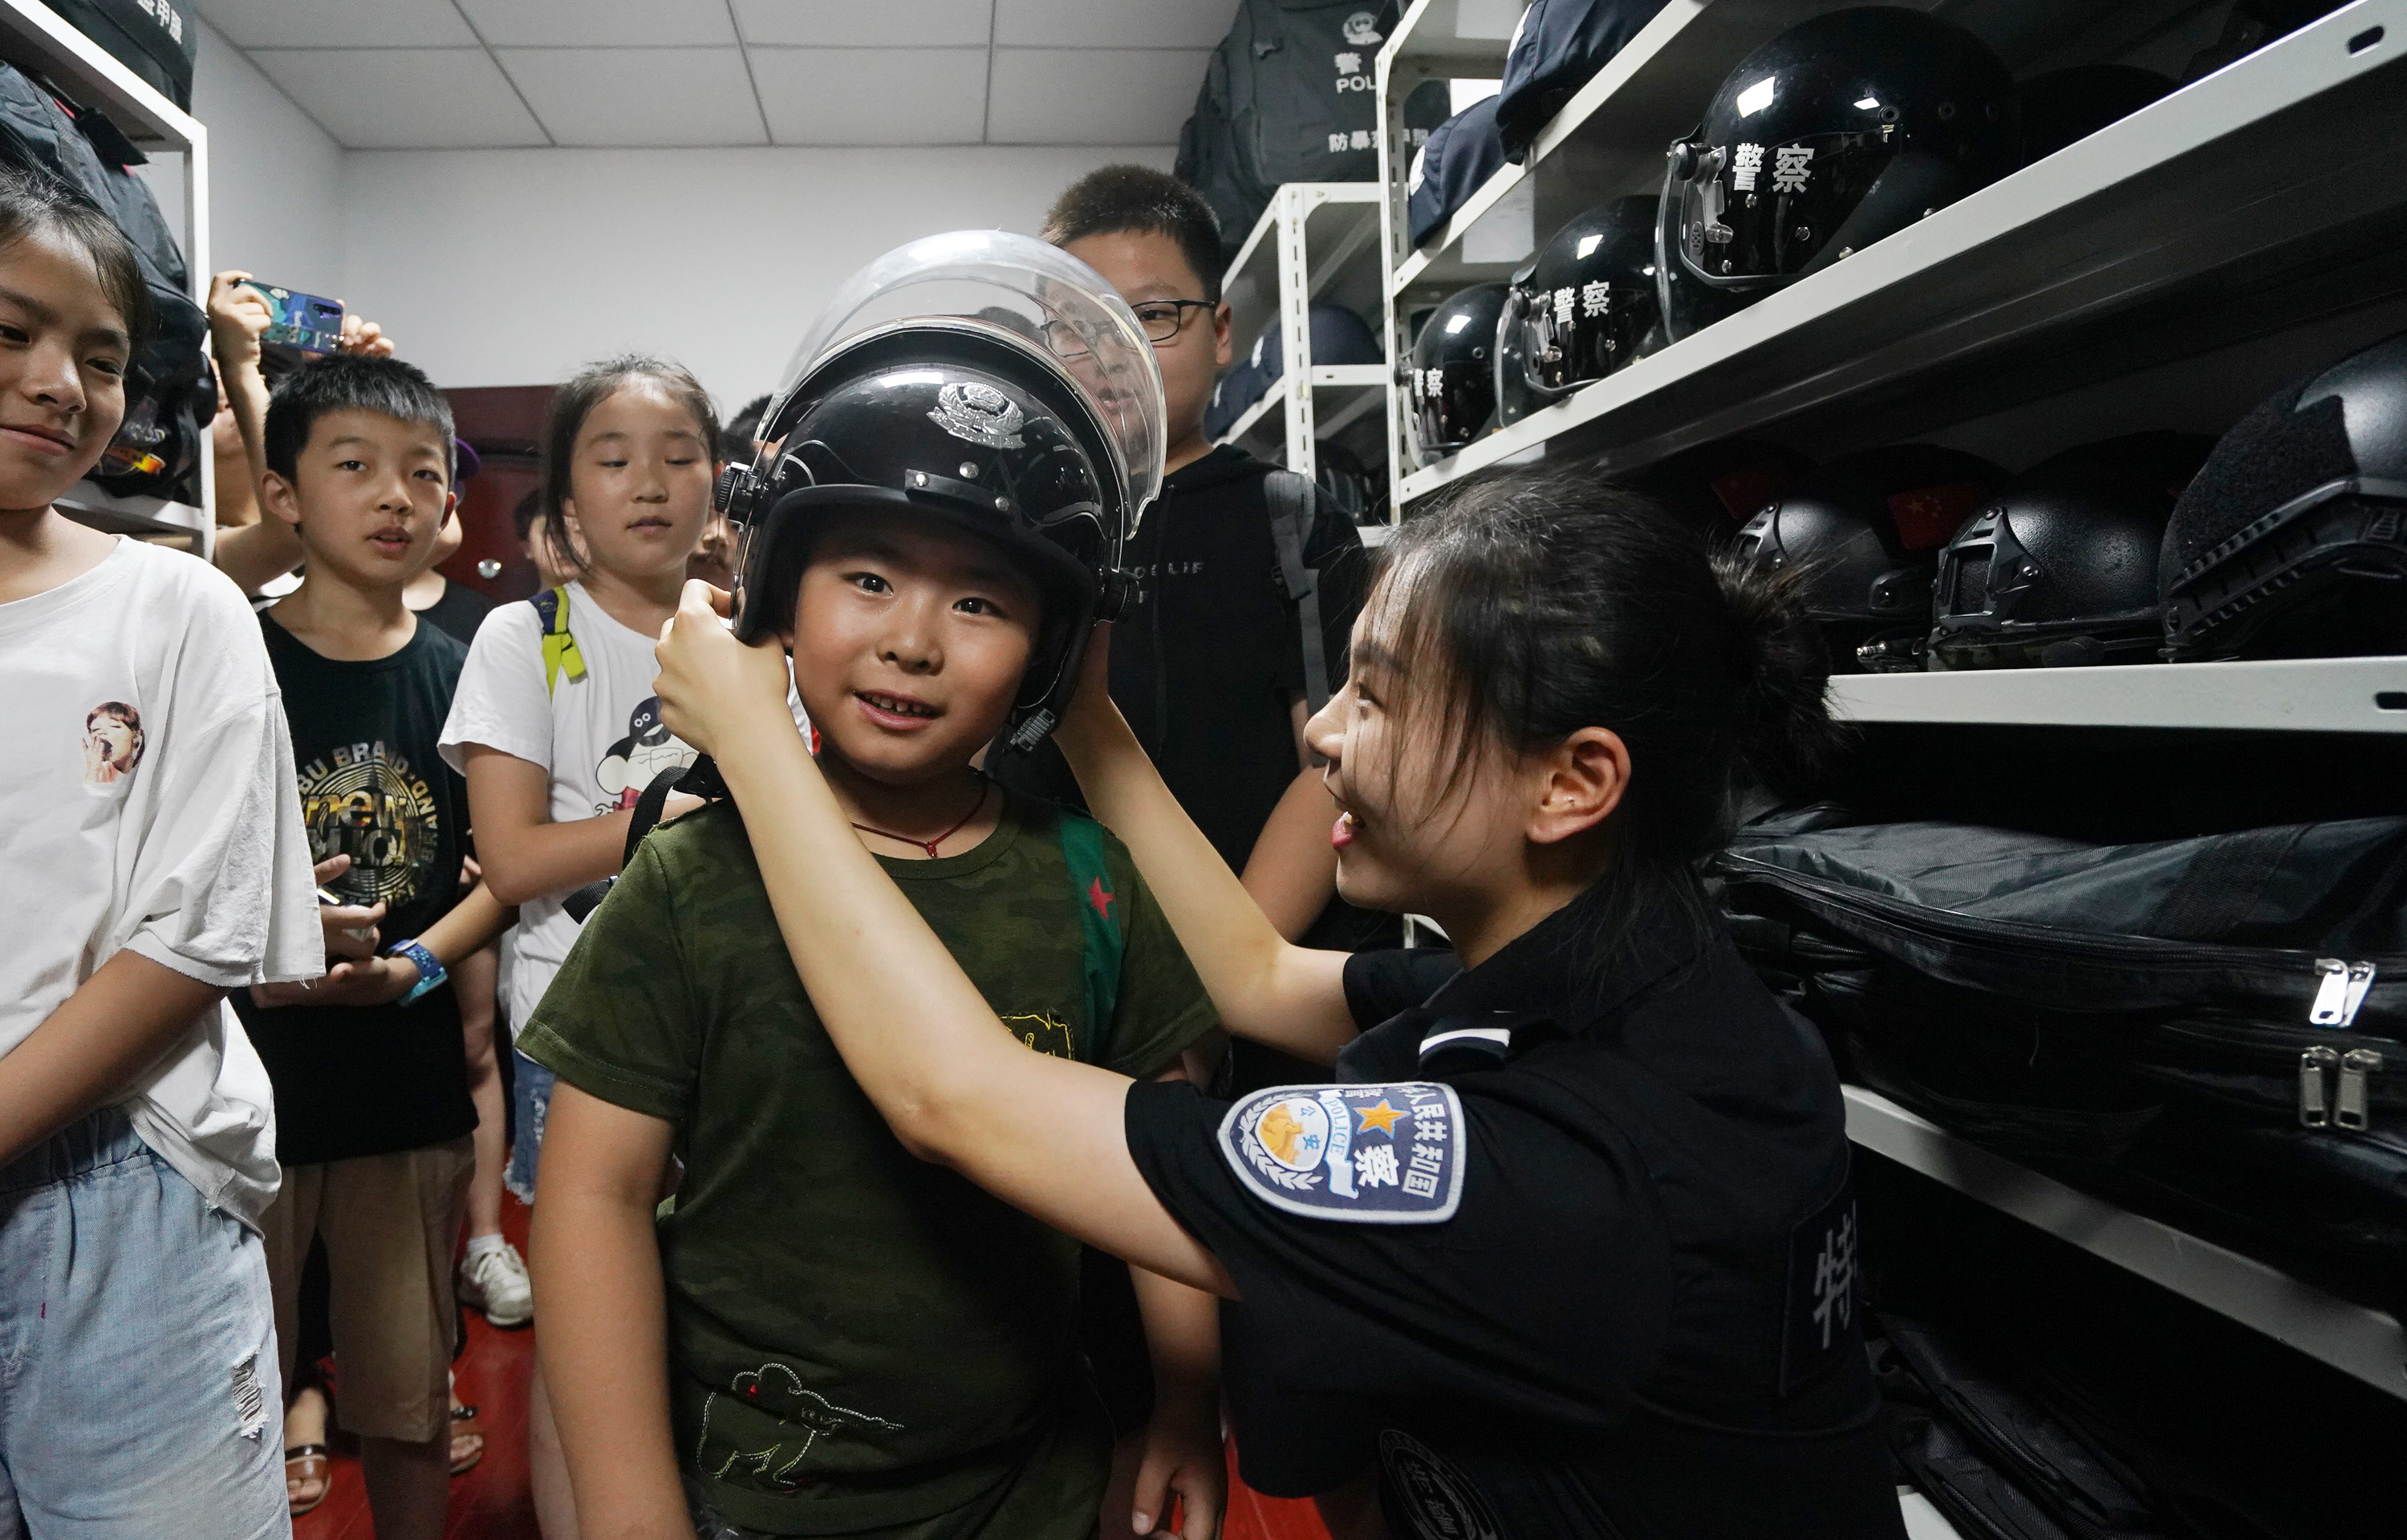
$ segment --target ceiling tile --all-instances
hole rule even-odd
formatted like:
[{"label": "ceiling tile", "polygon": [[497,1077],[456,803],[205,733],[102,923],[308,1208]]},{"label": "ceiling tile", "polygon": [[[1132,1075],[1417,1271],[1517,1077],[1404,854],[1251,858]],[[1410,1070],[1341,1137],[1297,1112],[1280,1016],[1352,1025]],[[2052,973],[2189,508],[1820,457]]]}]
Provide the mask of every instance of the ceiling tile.
[{"label": "ceiling tile", "polygon": [[1202,49],[997,49],[994,59],[988,140],[999,144],[1163,145],[1175,142],[1204,76],[1209,52]]},{"label": "ceiling tile", "polygon": [[483,40],[491,47],[623,47],[729,45],[736,40],[725,0],[457,0]]},{"label": "ceiling tile", "polygon": [[490,55],[479,49],[445,49],[410,48],[354,50],[261,49],[250,52],[250,59],[339,142],[349,148],[492,148],[544,145],[544,134]]},{"label": "ceiling tile", "polygon": [[766,138],[741,49],[727,48],[496,49],[494,52],[556,144],[566,146],[721,146],[763,144]]},{"label": "ceiling tile", "polygon": [[776,143],[792,145],[849,145],[961,144],[980,142],[984,127],[988,51],[983,49],[799,49],[756,48],[749,50],[755,82]]},{"label": "ceiling tile", "polygon": [[204,18],[240,48],[335,48],[474,46],[477,40],[450,0],[201,0],[199,8]]},{"label": "ceiling tile", "polygon": [[731,0],[745,40],[756,44],[828,47],[986,47],[990,39],[992,0],[882,0],[865,5],[859,0]]},{"label": "ceiling tile", "polygon": [[[997,0],[996,40],[999,45],[1066,48],[1143,48],[1155,47],[1214,48],[1228,31],[1237,10],[1237,0],[1151,0],[1136,5],[1129,0]],[[1366,0],[1364,9],[1374,11],[1379,7]]]}]

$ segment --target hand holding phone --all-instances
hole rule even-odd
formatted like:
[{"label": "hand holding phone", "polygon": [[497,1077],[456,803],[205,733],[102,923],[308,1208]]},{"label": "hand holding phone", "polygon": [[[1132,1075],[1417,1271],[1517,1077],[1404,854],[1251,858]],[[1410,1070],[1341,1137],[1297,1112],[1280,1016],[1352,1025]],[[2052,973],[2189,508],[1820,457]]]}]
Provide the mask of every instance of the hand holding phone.
[{"label": "hand holding phone", "polygon": [[345,311],[340,302],[266,284],[247,276],[236,281],[236,287],[260,296],[269,310],[269,322],[258,338],[263,356],[295,364],[333,353],[343,345]]}]

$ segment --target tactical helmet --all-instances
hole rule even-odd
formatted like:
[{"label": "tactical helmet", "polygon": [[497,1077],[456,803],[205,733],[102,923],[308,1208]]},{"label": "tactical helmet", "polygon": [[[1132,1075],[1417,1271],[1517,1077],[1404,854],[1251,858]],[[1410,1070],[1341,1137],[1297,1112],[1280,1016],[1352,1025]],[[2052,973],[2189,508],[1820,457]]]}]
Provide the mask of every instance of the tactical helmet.
[{"label": "tactical helmet", "polygon": [[[1011,552],[1045,592],[1045,620],[1004,736],[1008,748],[1026,751],[1050,731],[1074,687],[1090,627],[1118,607],[1120,549],[1161,481],[1163,405],[1152,350],[1133,316],[1102,277],[1061,249],[1024,236],[971,231],[914,241],[878,260],[841,290],[802,346],[757,431],[764,449],[753,464],[731,464],[720,477],[718,503],[741,528],[735,629],[748,642],[788,630],[812,529],[832,510],[904,509],[941,517]],[[959,311],[876,318],[933,301]],[[998,289],[1018,302],[999,308],[989,302]]]},{"label": "tactical helmet", "polygon": [[1743,557],[1773,570],[1802,565],[1804,603],[1830,645],[1834,671],[1899,671],[1921,669],[1937,551],[2004,477],[1997,467],[1973,456],[1924,444],[1869,450],[1831,462],[1803,478],[1745,525],[1736,546]]},{"label": "tactical helmet", "polygon": [[1409,381],[1419,463],[1426,465],[1457,452],[1488,430],[1496,410],[1496,384],[1491,356],[1505,296],[1505,285],[1492,283],[1470,286],[1448,296],[1429,315],[1412,346]]},{"label": "tactical helmet", "polygon": [[1746,438],[1714,441],[1671,456],[1625,479],[1630,487],[1683,516],[1691,527],[1716,541],[1727,540],[1816,468],[1808,457],[1784,446]]},{"label": "tactical helmet", "polygon": [[1657,270],[1668,334],[1676,341],[1808,274],[1851,254],[2015,169],[2019,147],[2013,83],[2005,68],[1980,40],[1955,24],[1903,7],[1867,7],[1832,12],[1802,21],[1749,54],[1717,89],[1695,134],[1672,145],[1659,217]]},{"label": "tactical helmet", "polygon": [[1661,346],[1659,303],[1653,270],[1657,199],[1633,195],[1590,209],[1566,223],[1512,279],[1499,324],[1495,355],[1499,421],[1506,425]]},{"label": "tactical helmet", "polygon": [[2147,431],[2067,450],[2015,478],[1966,523],[1940,557],[1929,657],[1931,670],[2154,662],[2162,634],[2157,575],[2158,547],[2175,500],[2213,445],[2204,435]]},{"label": "tactical helmet", "polygon": [[2407,652],[2407,332],[2358,352],[2262,403],[2224,436],[2176,504],[2165,538],[2159,564],[2167,658],[2320,657]]}]

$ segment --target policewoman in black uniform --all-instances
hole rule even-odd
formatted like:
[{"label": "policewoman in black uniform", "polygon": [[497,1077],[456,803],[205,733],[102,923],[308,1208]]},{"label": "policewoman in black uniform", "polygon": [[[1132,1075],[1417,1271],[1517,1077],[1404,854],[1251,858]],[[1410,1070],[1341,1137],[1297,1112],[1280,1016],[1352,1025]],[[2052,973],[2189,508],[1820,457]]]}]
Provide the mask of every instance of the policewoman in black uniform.
[{"label": "policewoman in black uniform", "polygon": [[[1100,686],[1100,645],[1059,737],[1096,812],[1129,846],[1232,1031],[1335,1067],[1327,1083],[1271,1089],[1232,1104],[1025,1051],[848,831],[798,738],[759,730],[786,687],[777,649],[736,643],[696,585],[662,648],[661,699],[678,736],[713,753],[746,817],[791,954],[847,1063],[904,1144],[1091,1245],[1223,1296],[1224,1378],[1245,1478],[1270,1494],[1317,1496],[1340,1540],[1710,1536],[1858,1540],[1903,1534],[1857,1313],[1858,1226],[1836,1073],[1816,1037],[1745,969],[1698,880],[1743,787],[1804,763],[1831,742],[1822,644],[1764,580],[1715,565],[1695,535],[1649,502],[1586,477],[1535,470],[1469,484],[1400,530],[1355,632],[1350,683],[1307,729],[1339,801],[1340,890],[1354,903],[1436,918],[1459,951],[1324,954],[1285,944],[1161,785]],[[1163,1473],[1147,1471],[1137,1498],[1140,1531],[1168,1508]]]}]

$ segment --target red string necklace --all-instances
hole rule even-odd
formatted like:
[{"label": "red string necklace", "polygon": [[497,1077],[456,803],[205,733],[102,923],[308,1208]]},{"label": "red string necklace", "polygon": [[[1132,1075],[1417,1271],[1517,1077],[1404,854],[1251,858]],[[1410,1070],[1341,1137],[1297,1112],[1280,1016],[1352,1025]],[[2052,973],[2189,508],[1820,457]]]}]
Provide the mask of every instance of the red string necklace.
[{"label": "red string necklace", "polygon": [[923,849],[931,859],[939,858],[939,847],[976,817],[982,809],[987,797],[988,784],[981,779],[978,787],[978,798],[970,810],[956,823],[933,840],[921,840],[916,837],[902,835],[857,823],[850,824],[853,828],[898,842],[913,844]]}]

